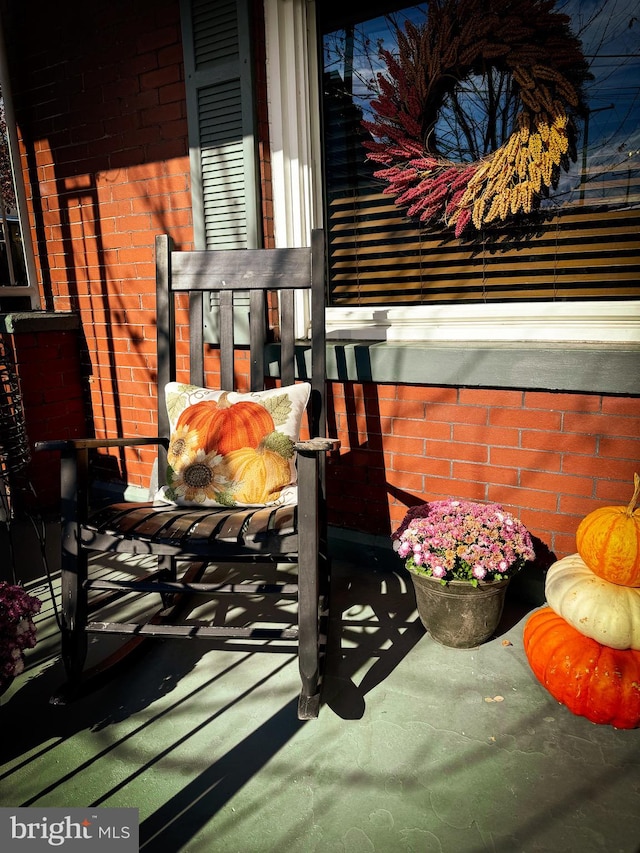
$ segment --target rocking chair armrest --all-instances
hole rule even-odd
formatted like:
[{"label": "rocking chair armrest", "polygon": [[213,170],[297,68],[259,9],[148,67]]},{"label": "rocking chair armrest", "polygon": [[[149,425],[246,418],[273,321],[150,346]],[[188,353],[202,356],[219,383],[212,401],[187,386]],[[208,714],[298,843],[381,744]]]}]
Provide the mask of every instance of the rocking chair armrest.
[{"label": "rocking chair armrest", "polygon": [[90,451],[101,448],[159,445],[168,446],[168,440],[163,437],[137,437],[110,439],[81,438],[77,439],[47,440],[35,442],[35,450],[60,452],[60,481],[61,515],[65,539],[73,539],[76,535],[76,525],[84,522],[88,517],[90,502]]},{"label": "rocking chair armrest", "polygon": [[164,437],[155,436],[157,437],[139,437],[108,439],[93,439],[85,438],[79,439],[45,440],[35,442],[35,449],[38,451],[56,451],[60,452],[78,450],[85,450],[101,448],[138,446],[147,445],[163,445],[168,448],[168,440]]},{"label": "rocking chair armrest", "polygon": [[315,437],[310,439],[298,441],[294,443],[294,447],[297,452],[305,454],[318,454],[322,452],[329,452],[334,451],[340,448],[340,440],[332,438]]}]

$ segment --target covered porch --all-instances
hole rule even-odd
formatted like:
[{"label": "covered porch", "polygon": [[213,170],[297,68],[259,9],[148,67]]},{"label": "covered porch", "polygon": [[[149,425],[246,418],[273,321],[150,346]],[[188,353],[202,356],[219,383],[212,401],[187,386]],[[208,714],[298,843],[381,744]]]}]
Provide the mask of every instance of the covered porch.
[{"label": "covered porch", "polygon": [[[0,700],[2,725],[2,805],[37,807],[138,807],[141,851],[254,851],[351,851],[453,853],[578,850],[582,853],[635,853],[640,845],[639,789],[640,743],[637,730],[625,731],[595,725],[559,705],[534,678],[522,647],[523,625],[536,605],[536,589],[514,584],[496,637],[473,651],[441,647],[424,631],[416,611],[413,591],[403,569],[376,564],[374,554],[364,554],[360,564],[335,560],[326,680],[319,719],[305,724],[296,718],[298,679],[295,651],[275,642],[264,654],[236,642],[232,650],[222,650],[207,642],[152,641],[118,678],[64,706],[49,702],[65,681],[49,588],[43,577],[34,577],[25,585],[44,602],[38,619],[39,645],[27,654],[27,668]],[[91,654],[97,659],[108,648],[101,637],[93,643]]]}]

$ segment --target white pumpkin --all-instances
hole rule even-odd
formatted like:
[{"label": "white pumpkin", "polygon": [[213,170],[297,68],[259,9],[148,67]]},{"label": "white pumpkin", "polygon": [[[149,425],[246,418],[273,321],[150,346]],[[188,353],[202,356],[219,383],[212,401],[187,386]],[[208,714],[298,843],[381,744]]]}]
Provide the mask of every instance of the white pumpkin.
[{"label": "white pumpkin", "polygon": [[628,587],[612,583],[599,577],[592,572],[577,552],[554,563],[548,571],[545,583],[545,592],[548,605],[559,615],[584,635],[612,648],[640,650],[640,588]]}]

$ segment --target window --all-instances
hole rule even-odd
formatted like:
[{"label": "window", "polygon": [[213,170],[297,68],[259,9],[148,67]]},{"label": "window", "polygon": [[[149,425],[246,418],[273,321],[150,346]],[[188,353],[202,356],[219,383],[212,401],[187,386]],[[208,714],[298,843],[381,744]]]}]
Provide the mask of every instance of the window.
[{"label": "window", "polygon": [[[432,306],[483,303],[581,302],[636,300],[640,297],[640,140],[640,58],[637,47],[638,20],[635,3],[623,0],[585,4],[576,1],[556,3],[557,10],[570,15],[572,30],[580,39],[593,78],[585,84],[588,113],[579,130],[575,160],[542,206],[545,216],[536,228],[521,232],[517,223],[502,229],[498,240],[482,229],[470,239],[456,238],[447,230],[420,229],[382,191],[383,183],[372,174],[378,168],[366,160],[363,142],[368,136],[361,122],[370,114],[376,74],[385,69],[378,55],[378,45],[397,51],[395,29],[407,20],[425,21],[429,4],[374,3],[342,4],[335,2],[318,4],[323,56],[323,100],[326,215],[329,248],[330,306],[349,308]],[[470,144],[460,146],[459,134],[439,132],[446,156],[463,161],[489,153]],[[489,84],[487,77],[467,82],[467,101],[454,104],[475,118]],[[441,132],[452,116],[440,114]],[[512,128],[507,121],[503,131],[508,135]]]},{"label": "window", "polygon": [[[19,163],[18,143],[12,105],[11,91],[8,84],[8,73],[6,67],[2,32],[0,27],[0,311],[38,309],[40,304],[31,237],[26,211],[26,200],[23,177],[20,171],[15,174],[14,163]],[[23,232],[26,239],[26,246],[23,240]]]}]

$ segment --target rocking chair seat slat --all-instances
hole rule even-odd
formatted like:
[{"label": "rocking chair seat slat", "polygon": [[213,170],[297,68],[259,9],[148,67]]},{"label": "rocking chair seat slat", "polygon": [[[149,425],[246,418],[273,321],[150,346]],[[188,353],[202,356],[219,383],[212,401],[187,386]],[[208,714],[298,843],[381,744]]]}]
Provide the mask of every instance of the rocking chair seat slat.
[{"label": "rocking chair seat slat", "polygon": [[[118,503],[102,508],[92,515],[89,523],[91,527],[97,531],[116,528],[121,535],[126,535],[136,533],[139,525],[144,524],[148,525],[153,520],[156,531],[160,520],[151,503]],[[170,520],[164,516],[161,523],[165,523]]]},{"label": "rocking chair seat slat", "polygon": [[197,524],[198,520],[196,513],[190,513],[186,514],[184,511],[180,513],[171,513],[171,520],[169,524],[165,526],[162,534],[164,538],[177,540],[181,542],[188,540]]},{"label": "rocking chair seat slat", "polygon": [[286,539],[295,535],[295,507],[235,510],[231,511],[226,508],[203,508],[185,513],[184,507],[160,506],[147,502],[138,504],[116,504],[101,509],[92,516],[84,526],[84,534],[87,542],[90,536],[110,536],[116,539],[134,539],[148,543],[149,551],[153,553],[154,544],[175,544],[185,550],[200,543],[198,553],[215,541],[231,545],[259,548],[263,542],[279,538]]},{"label": "rocking chair seat slat", "polygon": [[227,515],[216,535],[216,539],[221,542],[243,542],[243,533],[247,526],[250,517],[253,513],[253,510],[245,511],[240,512],[236,511]]}]

